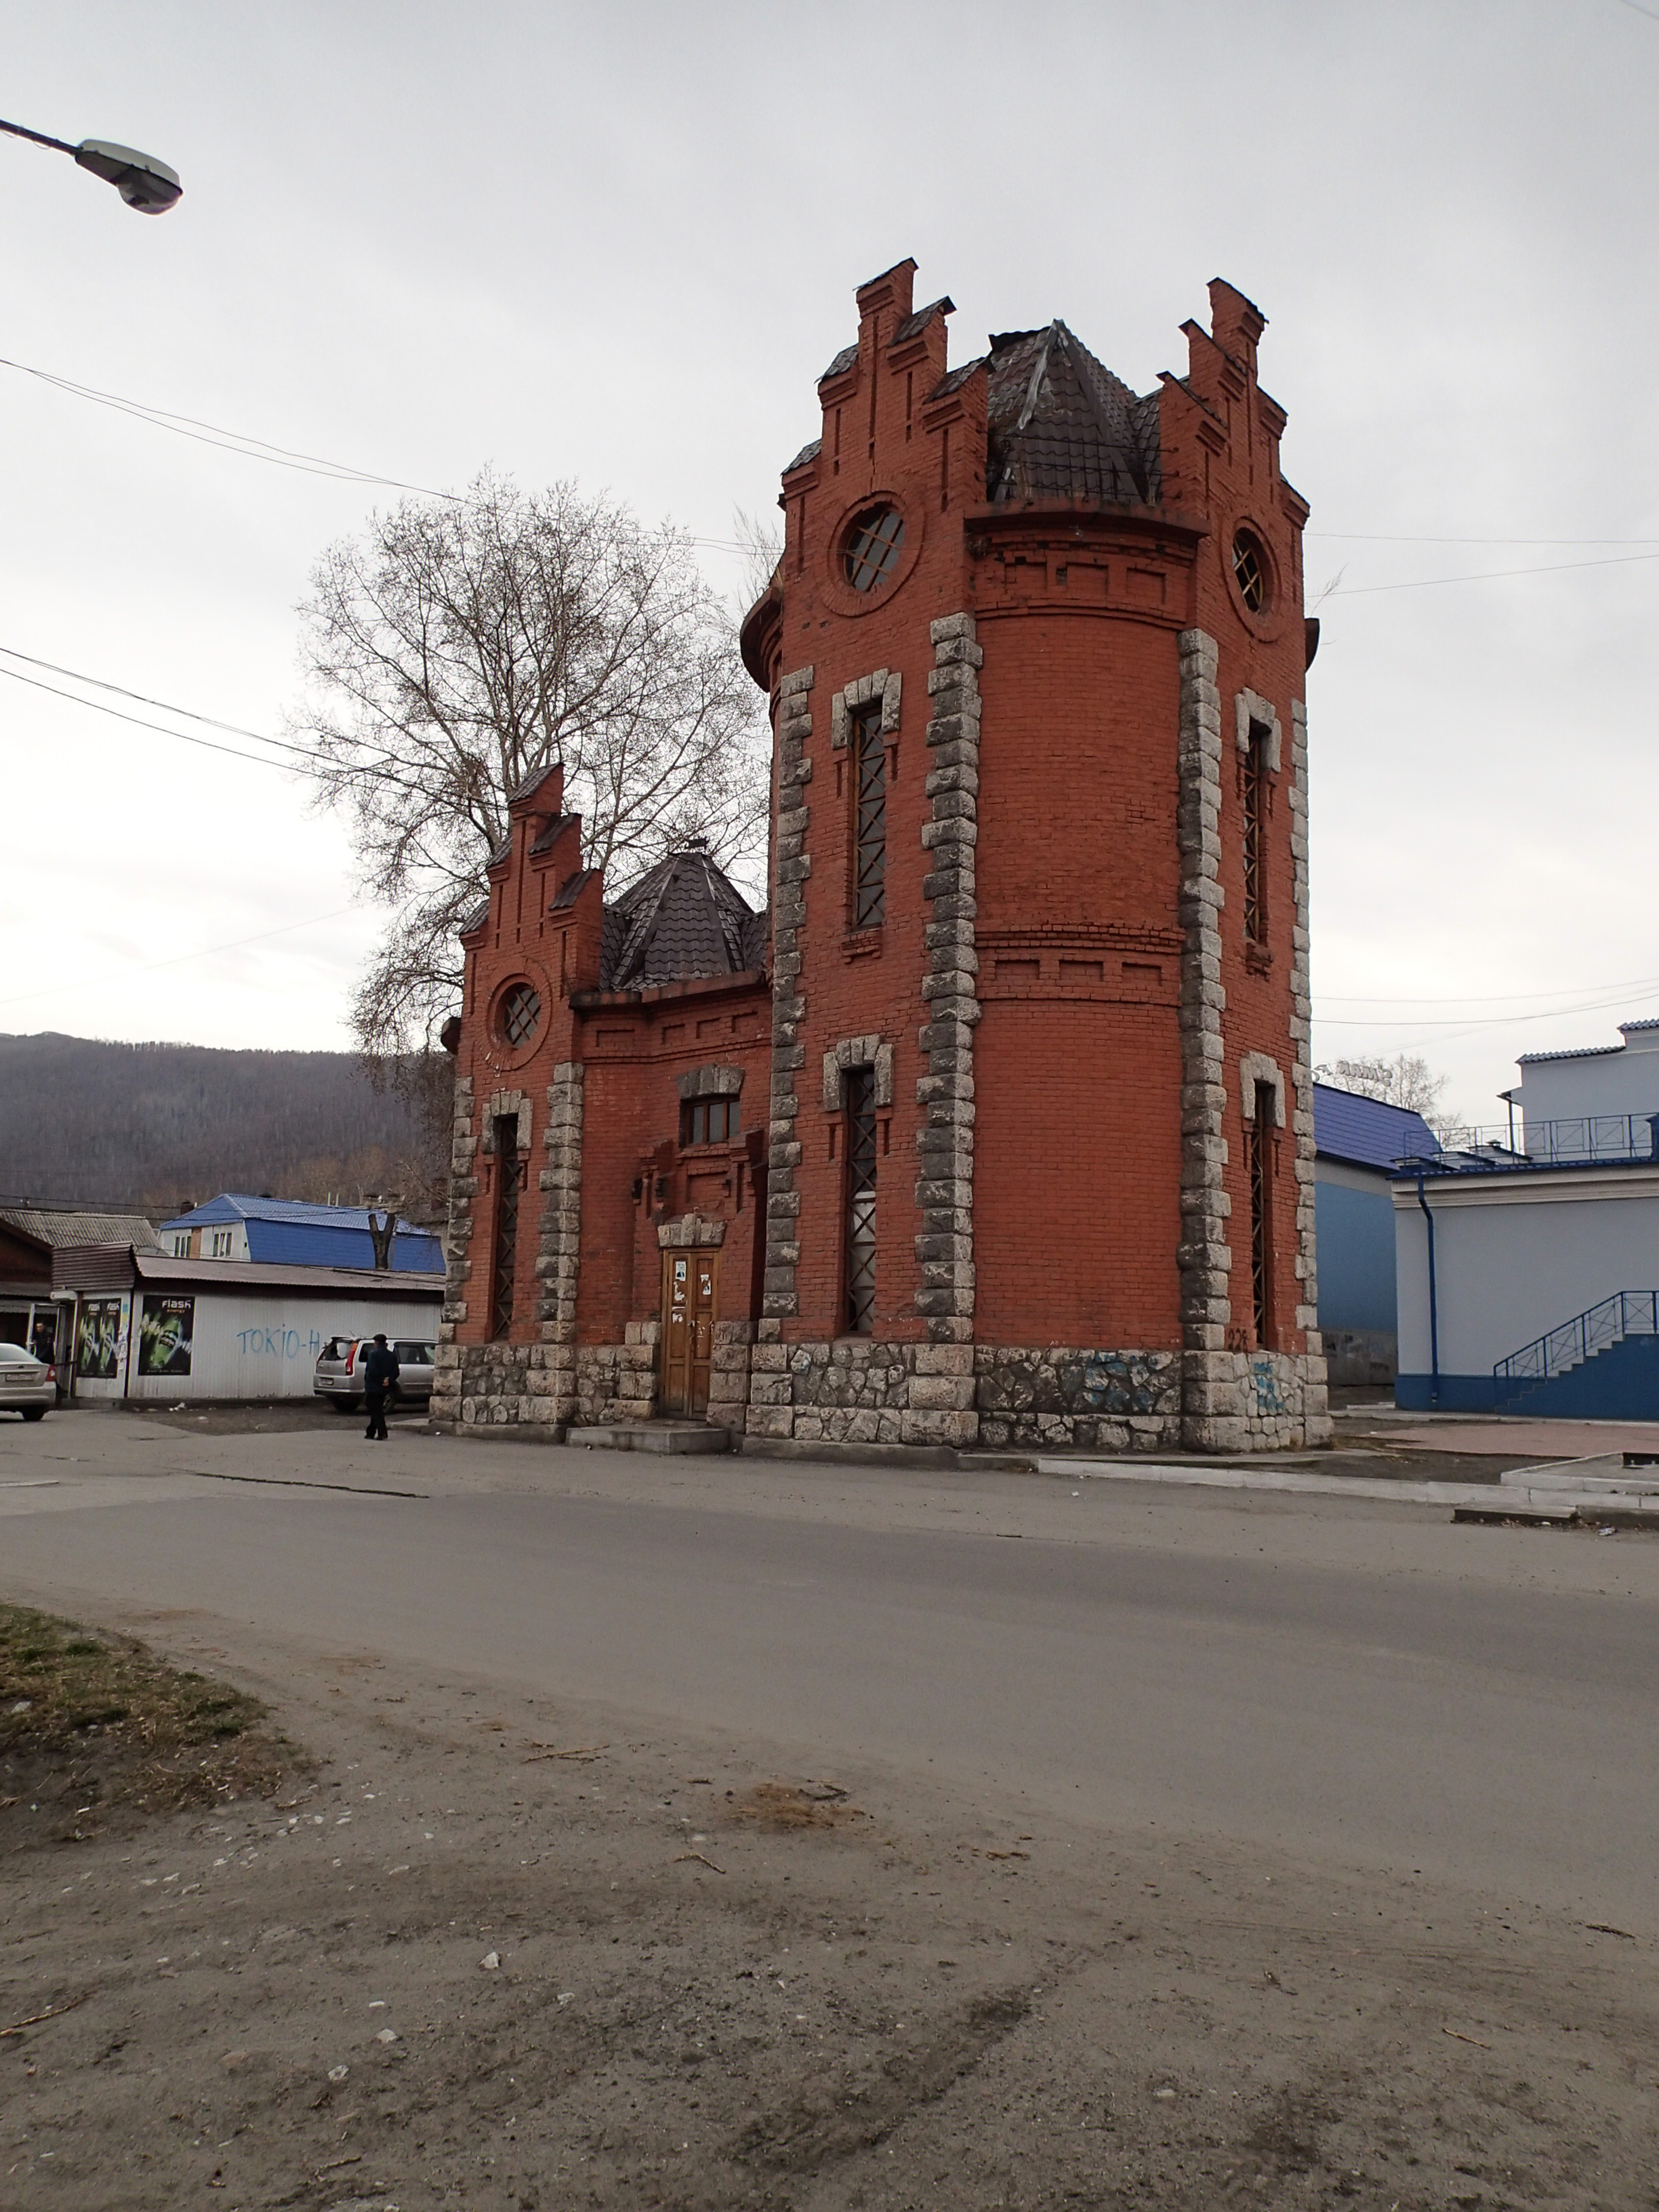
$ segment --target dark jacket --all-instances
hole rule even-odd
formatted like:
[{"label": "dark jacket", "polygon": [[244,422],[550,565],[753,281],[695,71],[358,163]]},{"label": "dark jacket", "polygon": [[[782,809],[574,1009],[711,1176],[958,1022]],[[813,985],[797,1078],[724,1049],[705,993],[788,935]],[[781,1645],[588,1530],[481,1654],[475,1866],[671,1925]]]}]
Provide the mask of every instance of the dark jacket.
[{"label": "dark jacket", "polygon": [[365,1387],[368,1390],[383,1392],[398,1382],[400,1373],[398,1362],[390,1347],[376,1346],[371,1349],[363,1363],[362,1372]]}]

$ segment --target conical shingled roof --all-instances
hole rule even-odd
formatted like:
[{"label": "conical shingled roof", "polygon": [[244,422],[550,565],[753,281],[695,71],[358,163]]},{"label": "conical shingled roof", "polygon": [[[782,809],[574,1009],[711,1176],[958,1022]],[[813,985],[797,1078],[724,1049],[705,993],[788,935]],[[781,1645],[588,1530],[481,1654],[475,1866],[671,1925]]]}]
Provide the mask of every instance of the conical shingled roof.
[{"label": "conical shingled roof", "polygon": [[1073,498],[1111,503],[1156,504],[1161,491],[1158,393],[1140,398],[1103,365],[1058,319],[1042,330],[994,335],[988,361],[988,498],[994,501]]},{"label": "conical shingled roof", "polygon": [[753,909],[703,848],[695,846],[669,855],[605,908],[601,979],[605,990],[631,991],[678,981],[742,973],[762,966],[766,918]]}]

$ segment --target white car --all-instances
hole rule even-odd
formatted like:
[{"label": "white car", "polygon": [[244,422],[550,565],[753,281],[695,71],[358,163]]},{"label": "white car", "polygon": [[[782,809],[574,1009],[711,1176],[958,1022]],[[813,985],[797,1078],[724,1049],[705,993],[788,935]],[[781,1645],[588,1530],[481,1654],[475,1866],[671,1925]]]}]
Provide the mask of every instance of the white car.
[{"label": "white car", "polygon": [[[317,1361],[313,1382],[313,1395],[331,1402],[341,1413],[356,1413],[362,1404],[362,1364],[374,1347],[374,1339],[337,1336],[329,1339]],[[434,1348],[428,1341],[398,1339],[389,1346],[399,1364],[400,1375],[395,1395],[399,1401],[429,1400],[433,1385]]]},{"label": "white car", "polygon": [[0,1343],[0,1410],[17,1411],[27,1421],[40,1421],[57,1402],[56,1368],[36,1358],[25,1346],[9,1343]]}]

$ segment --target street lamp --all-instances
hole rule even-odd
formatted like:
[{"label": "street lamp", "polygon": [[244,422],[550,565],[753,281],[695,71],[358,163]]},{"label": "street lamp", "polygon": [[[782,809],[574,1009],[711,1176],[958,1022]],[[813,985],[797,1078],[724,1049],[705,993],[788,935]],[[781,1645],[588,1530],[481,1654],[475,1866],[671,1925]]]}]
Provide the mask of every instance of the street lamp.
[{"label": "street lamp", "polygon": [[0,131],[70,155],[78,165],[115,185],[125,204],[145,214],[160,214],[172,208],[182,196],[182,186],[177,173],[164,162],[130,148],[110,142],[87,139],[76,146],[2,119]]}]

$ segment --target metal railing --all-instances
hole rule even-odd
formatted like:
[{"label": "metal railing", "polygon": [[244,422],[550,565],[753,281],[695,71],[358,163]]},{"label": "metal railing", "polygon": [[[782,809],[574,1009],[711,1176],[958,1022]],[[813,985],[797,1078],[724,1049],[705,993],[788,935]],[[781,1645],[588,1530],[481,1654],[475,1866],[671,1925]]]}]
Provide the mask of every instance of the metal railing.
[{"label": "metal railing", "polygon": [[1616,1292],[1494,1364],[1494,1378],[1512,1387],[1543,1381],[1564,1373],[1629,1335],[1659,1335],[1659,1291]]},{"label": "metal railing", "polygon": [[1540,1163],[1646,1160],[1659,1160],[1659,1115],[1595,1115],[1527,1122],[1523,1147],[1528,1158]]},{"label": "metal railing", "polygon": [[1426,1166],[1437,1159],[1453,1171],[1488,1168],[1659,1162],[1659,1114],[1626,1114],[1528,1120],[1524,1138],[1504,1125],[1443,1125],[1437,1132],[1443,1151],[1424,1161]]}]

